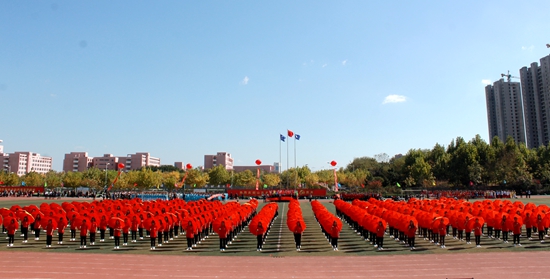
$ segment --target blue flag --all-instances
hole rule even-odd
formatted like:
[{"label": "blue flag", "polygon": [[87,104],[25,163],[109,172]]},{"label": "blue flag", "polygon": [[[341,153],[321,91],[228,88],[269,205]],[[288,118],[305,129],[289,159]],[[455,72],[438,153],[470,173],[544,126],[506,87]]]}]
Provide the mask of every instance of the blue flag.
[{"label": "blue flag", "polygon": [[296,140],[300,140],[300,135],[296,134],[295,133],[295,138]]},{"label": "blue flag", "polygon": [[26,186],[26,184],[23,180],[21,183],[22,186]]},{"label": "blue flag", "polygon": [[280,140],[283,142],[285,142],[286,137],[281,134],[280,135]]}]

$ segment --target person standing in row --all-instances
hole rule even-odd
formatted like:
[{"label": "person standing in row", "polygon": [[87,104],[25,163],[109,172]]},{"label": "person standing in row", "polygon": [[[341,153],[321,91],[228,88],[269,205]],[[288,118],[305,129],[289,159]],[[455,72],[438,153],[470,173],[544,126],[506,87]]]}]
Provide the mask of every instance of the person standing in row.
[{"label": "person standing in row", "polygon": [[297,221],[293,232],[297,251],[300,251],[301,247],[301,240],[302,234],[304,230],[301,225],[301,221]]},{"label": "person standing in row", "polygon": [[156,226],[156,224],[154,220],[151,221],[151,226],[148,228],[145,229],[150,232],[150,238],[151,250],[155,250],[156,243],[155,245],[157,234],[158,234],[158,230]]},{"label": "person standing in row", "polygon": [[133,242],[137,242],[137,233],[139,224],[138,219],[135,215],[132,217],[130,229],[131,231],[131,241]]},{"label": "person standing in row", "polygon": [[540,243],[544,243],[544,223],[541,215],[539,214],[538,213],[536,222],[537,226],[538,234]]},{"label": "person standing in row", "polygon": [[219,237],[220,245],[220,251],[225,251],[225,249],[227,245],[228,230],[225,224],[225,221],[222,221],[220,226],[218,229],[217,233]]},{"label": "person standing in row", "polygon": [[100,233],[100,242],[104,242],[105,240],[105,234],[107,227],[107,221],[105,216],[104,214],[101,218],[99,225]]},{"label": "person standing in row", "polygon": [[407,234],[408,244],[411,250],[415,250],[415,236],[417,229],[417,225],[416,227],[414,223],[411,219],[407,228]]},{"label": "person standing in row", "polygon": [[376,248],[379,250],[383,250],[383,243],[385,231],[386,229],[381,220],[379,222],[376,229],[376,243],[378,247]]},{"label": "person standing in row", "polygon": [[115,242],[115,246],[114,249],[119,249],[120,244],[120,240],[122,229],[122,227],[119,220],[117,219],[113,228],[112,227]]},{"label": "person standing in row", "polygon": [[338,227],[338,225],[336,221],[334,221],[330,230],[331,244],[334,251],[338,251],[338,242],[340,231]]},{"label": "person standing in row", "polygon": [[257,242],[257,251],[262,251],[263,243],[263,236],[265,233],[266,232],[261,222],[258,222],[257,229],[256,228]]},{"label": "person standing in row", "polygon": [[[443,248],[446,248],[445,244],[446,228],[447,227],[445,223],[443,218],[441,218],[439,224],[438,228],[439,236],[439,242],[441,246],[439,247]],[[469,234],[467,231],[466,234],[467,239],[469,239]],[[468,230],[467,228],[466,230]]]},{"label": "person standing in row", "polygon": [[482,225],[477,217],[475,220],[475,222],[473,228],[474,232],[475,240],[476,247],[481,247],[480,243],[480,239],[482,234],[482,230],[483,224]]},{"label": "person standing in row", "polygon": [[41,228],[42,230],[41,223],[41,216],[40,214],[36,215],[36,216],[33,228],[35,233],[35,240],[39,240],[40,234]]},{"label": "person standing in row", "polygon": [[185,230],[187,242],[187,249],[185,250],[192,250],[193,241],[195,236],[194,231],[194,227],[192,222],[190,221],[189,220]]},{"label": "person standing in row", "polygon": [[13,247],[15,233],[17,229],[17,224],[15,221],[15,219],[11,219],[11,220],[6,229],[7,229],[8,238],[8,242],[7,246],[11,247],[12,245]]},{"label": "person standing in row", "polygon": [[23,235],[24,239],[22,242],[23,243],[27,243],[28,239],[28,230],[30,223],[27,216],[25,216],[21,222],[21,231]]},{"label": "person standing in row", "polygon": [[87,240],[88,225],[86,219],[84,219],[81,224],[79,228],[80,234],[80,248],[86,248]]},{"label": "person standing in row", "polygon": [[97,223],[95,217],[92,217],[89,229],[90,237],[90,245],[95,245],[96,234],[97,230]]},{"label": "person standing in row", "polygon": [[523,224],[519,223],[517,216],[514,217],[513,230],[513,245],[516,246],[522,246],[520,243],[520,238],[522,225]]},{"label": "person standing in row", "polygon": [[52,219],[49,219],[47,224],[45,228],[46,232],[46,247],[51,247],[53,236],[53,232],[55,229],[54,225],[53,224]]},{"label": "person standing in row", "polygon": [[63,242],[64,233],[67,225],[67,221],[65,217],[60,217],[58,221],[58,228],[57,226],[58,234],[58,244],[62,244]]},{"label": "person standing in row", "polygon": [[75,241],[76,239],[76,227],[77,229],[76,222],[76,215],[73,215],[72,219],[70,221],[70,232],[71,234],[70,241]]}]

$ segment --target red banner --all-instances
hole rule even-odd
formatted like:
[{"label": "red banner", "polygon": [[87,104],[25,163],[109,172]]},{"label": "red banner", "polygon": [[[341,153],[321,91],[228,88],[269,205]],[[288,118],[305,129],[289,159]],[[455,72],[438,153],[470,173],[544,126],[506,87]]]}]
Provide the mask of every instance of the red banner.
[{"label": "red banner", "polygon": [[249,197],[258,197],[264,195],[294,195],[296,191],[300,197],[306,197],[310,195],[317,197],[323,196],[322,197],[326,196],[327,189],[314,189],[280,190],[257,190],[249,189],[251,190],[245,189],[228,189],[227,192],[230,195],[235,195]]},{"label": "red banner", "polygon": [[0,186],[0,192],[7,191],[25,191],[23,192],[29,191],[33,191],[36,193],[44,193],[44,187],[42,186]]}]

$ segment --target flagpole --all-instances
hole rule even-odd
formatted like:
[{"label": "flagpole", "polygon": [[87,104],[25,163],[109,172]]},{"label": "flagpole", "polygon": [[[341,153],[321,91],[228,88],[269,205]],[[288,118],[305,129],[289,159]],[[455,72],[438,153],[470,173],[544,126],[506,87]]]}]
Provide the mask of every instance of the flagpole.
[{"label": "flagpole", "polygon": [[279,149],[280,152],[279,156],[280,154],[279,159],[279,168],[278,170],[279,174],[282,173],[281,158],[281,143],[282,139],[281,136],[282,136],[280,133],[279,144],[280,142]]},{"label": "flagpole", "polygon": [[296,161],[296,134],[293,136],[294,140],[294,166],[296,174],[296,178],[295,191],[296,191],[298,180],[298,175]]},{"label": "flagpole", "polygon": [[[287,141],[287,158],[286,156],[287,160],[287,171],[289,168],[289,160],[288,151],[289,141]],[[289,187],[289,178],[288,176],[287,183],[287,190]],[[289,134],[287,129],[287,135]]]}]

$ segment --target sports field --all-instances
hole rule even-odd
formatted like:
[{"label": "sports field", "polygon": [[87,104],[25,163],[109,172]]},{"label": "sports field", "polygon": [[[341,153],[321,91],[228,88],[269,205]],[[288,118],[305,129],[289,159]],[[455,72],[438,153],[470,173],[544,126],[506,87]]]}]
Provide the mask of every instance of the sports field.
[{"label": "sports field", "polygon": [[[286,215],[288,203],[279,203],[279,216],[274,222],[261,252],[256,251],[256,238],[247,230],[243,231],[228,247],[225,252],[220,252],[218,238],[215,234],[204,240],[191,251],[186,251],[185,236],[180,236],[153,251],[149,249],[149,240],[145,239],[122,247],[118,250],[113,249],[113,240],[107,239],[85,249],[79,249],[79,242],[65,242],[61,245],[54,244],[51,248],[45,248],[45,235],[37,241],[30,237],[28,243],[21,243],[22,237],[17,232],[14,247],[7,247],[5,237],[0,237],[0,255],[3,259],[0,268],[8,278],[67,277],[75,273],[83,277],[94,277],[98,275],[117,274],[135,277],[149,277],[153,276],[195,278],[387,278],[523,278],[550,278],[550,271],[546,271],[543,259],[550,256],[550,241],[542,244],[538,241],[522,238],[523,247],[515,247],[509,243],[482,237],[481,249],[448,237],[446,244],[447,250],[417,237],[417,249],[413,251],[386,236],[384,250],[379,251],[359,236],[348,226],[344,224],[339,241],[339,251],[334,251],[323,235],[313,216],[309,202],[301,201],[301,207],[307,227],[303,235],[301,251],[296,251],[292,234],[286,226]],[[12,199],[0,198],[0,207],[10,207],[15,204],[23,206],[31,204],[39,205],[43,202],[56,202],[60,204],[65,200],[52,200],[17,198]],[[550,204],[550,198],[535,197],[531,199],[521,199],[523,203]],[[323,204],[334,213],[334,207],[330,200],[324,200]],[[260,202],[258,212],[264,204]]]}]

